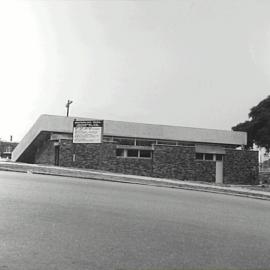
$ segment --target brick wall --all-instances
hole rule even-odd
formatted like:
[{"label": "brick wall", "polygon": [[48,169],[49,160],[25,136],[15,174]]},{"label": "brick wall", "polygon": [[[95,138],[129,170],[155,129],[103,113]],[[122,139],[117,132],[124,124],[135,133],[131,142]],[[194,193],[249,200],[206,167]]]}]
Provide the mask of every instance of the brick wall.
[{"label": "brick wall", "polygon": [[[179,146],[155,145],[152,159],[124,158],[116,157],[116,144],[112,143],[94,144],[73,144],[71,140],[60,140],[60,157],[59,162],[60,166],[85,168],[115,172],[119,173],[150,176],[156,177],[186,180],[215,182],[215,177],[216,165],[214,161],[203,161],[195,160],[195,147],[187,146]],[[224,157],[224,183],[232,183],[247,184],[258,183],[258,153],[253,151],[241,151],[230,149],[226,149],[226,154]],[[49,164],[54,164],[55,154],[53,141],[46,141],[38,150],[36,154],[36,163]],[[73,153],[77,155],[73,163]]]},{"label": "brick wall", "polygon": [[84,168],[94,169],[98,170],[100,169],[99,162],[100,164],[101,154],[101,144],[74,144],[74,152],[76,155],[75,162],[73,163],[75,167]]},{"label": "brick wall", "polygon": [[157,177],[170,178],[184,180],[194,180],[195,176],[195,170],[194,172],[195,164],[195,147],[179,146],[156,145],[153,155],[153,171],[152,176]]},{"label": "brick wall", "polygon": [[116,148],[116,144],[114,143],[103,143],[101,149],[101,154],[102,158],[100,161],[100,167],[104,169],[106,171],[119,172],[121,171],[117,171],[117,165]]},{"label": "brick wall", "polygon": [[152,174],[152,159],[148,159],[128,158],[117,158],[117,161],[116,166],[114,171],[120,173],[130,174],[147,176],[151,176]]},{"label": "brick wall", "polygon": [[73,145],[71,140],[61,140],[60,143],[59,147],[60,147],[59,161],[59,165],[62,166],[70,167],[74,166],[73,161]]},{"label": "brick wall", "polygon": [[114,172],[121,173],[139,175],[150,176],[152,171],[152,159],[125,158],[117,157],[116,156],[116,144],[112,143],[103,143],[102,146],[101,150],[101,154],[100,169]]},{"label": "brick wall", "polygon": [[197,181],[210,182],[215,182],[216,174],[216,162],[214,161],[202,161],[196,160],[195,165],[195,179],[193,179]]},{"label": "brick wall", "polygon": [[226,149],[226,153],[224,157],[224,183],[253,184],[259,184],[258,169],[258,151],[235,150],[231,149]]},{"label": "brick wall", "polygon": [[[59,164],[60,166],[84,168],[92,169],[109,171],[113,172],[129,174],[150,176],[152,171],[152,159],[123,158],[116,157],[116,146],[114,143],[92,144],[74,144],[69,140],[61,140],[60,147],[60,160]],[[47,154],[43,158],[47,160],[48,156]],[[75,160],[73,163],[73,154],[75,154]],[[54,151],[49,152],[54,155]]]}]

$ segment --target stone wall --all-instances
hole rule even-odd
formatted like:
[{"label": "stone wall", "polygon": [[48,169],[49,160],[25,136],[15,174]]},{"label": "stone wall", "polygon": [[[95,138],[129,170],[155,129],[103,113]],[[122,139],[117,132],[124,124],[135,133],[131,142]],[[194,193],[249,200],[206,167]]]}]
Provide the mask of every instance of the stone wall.
[{"label": "stone wall", "polygon": [[204,161],[196,160],[195,165],[195,179],[193,179],[197,181],[210,182],[215,182],[216,174],[216,162],[214,161]]},{"label": "stone wall", "polygon": [[129,174],[147,176],[152,176],[152,159],[147,159],[129,158],[117,158],[117,161],[116,166],[114,170],[115,172]]},{"label": "stone wall", "polygon": [[93,169],[99,170],[100,169],[99,162],[100,164],[101,154],[101,144],[75,144],[73,145],[74,149],[75,157],[75,162],[73,163],[75,167]]},{"label": "stone wall", "polygon": [[159,177],[176,179],[185,180],[195,180],[195,147],[185,146],[175,146],[159,145],[155,145],[153,156],[153,170],[152,175],[155,177]]},{"label": "stone wall", "polygon": [[235,150],[231,149],[226,149],[226,153],[224,156],[224,183],[245,184],[259,184],[258,169],[258,151]]},{"label": "stone wall", "polygon": [[[156,177],[184,180],[211,182],[215,182],[216,165],[215,161],[201,161],[195,159],[195,147],[189,146],[183,146],[155,145],[152,159],[124,158],[116,156],[116,143],[88,144],[73,144],[71,140],[60,140],[60,153],[59,166],[86,168],[91,169],[108,171],[127,174],[151,176]],[[249,184],[258,183],[258,153],[254,151],[242,151],[230,149],[226,149],[226,153],[224,156],[224,183],[228,183]],[[46,141],[38,150],[36,154],[36,163],[49,164],[53,165],[55,160],[54,141]],[[75,154],[75,161],[73,161],[73,154]]]},{"label": "stone wall", "polygon": [[100,161],[100,168],[104,168],[102,169],[106,171],[118,172],[117,169],[117,165],[116,148],[116,144],[114,143],[103,143],[101,149],[101,154],[102,158]]},{"label": "stone wall", "polygon": [[[60,166],[84,168],[109,171],[119,173],[150,176],[152,171],[152,159],[125,158],[116,157],[116,144],[112,143],[94,144],[72,144],[72,142],[67,140],[61,140],[60,147]],[[75,154],[75,161],[73,161],[73,154]]]},{"label": "stone wall", "polygon": [[59,160],[59,165],[62,166],[70,167],[74,166],[73,161],[73,145],[71,140],[60,140],[60,146],[59,144],[60,149]]},{"label": "stone wall", "polygon": [[129,157],[129,158],[116,157],[116,144],[112,143],[103,143],[102,145],[101,152],[101,156],[100,169],[119,173],[138,175],[151,176],[152,168],[152,159],[143,159],[133,158]]}]

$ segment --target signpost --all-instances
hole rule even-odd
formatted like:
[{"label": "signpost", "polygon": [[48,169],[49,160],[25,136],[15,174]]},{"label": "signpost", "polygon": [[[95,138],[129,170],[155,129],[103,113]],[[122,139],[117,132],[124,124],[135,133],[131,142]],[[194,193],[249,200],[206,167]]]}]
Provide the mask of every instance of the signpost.
[{"label": "signpost", "polygon": [[73,125],[73,143],[102,143],[103,127],[103,120],[94,120],[80,121],[74,120]]}]

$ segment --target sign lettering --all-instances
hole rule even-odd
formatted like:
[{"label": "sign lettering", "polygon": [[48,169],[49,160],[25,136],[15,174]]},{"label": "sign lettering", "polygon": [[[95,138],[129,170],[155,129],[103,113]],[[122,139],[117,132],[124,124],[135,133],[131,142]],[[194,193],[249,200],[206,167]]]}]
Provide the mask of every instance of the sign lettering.
[{"label": "sign lettering", "polygon": [[73,123],[73,143],[100,143],[102,142],[103,124],[103,120],[98,120],[80,121],[76,121],[76,119]]}]

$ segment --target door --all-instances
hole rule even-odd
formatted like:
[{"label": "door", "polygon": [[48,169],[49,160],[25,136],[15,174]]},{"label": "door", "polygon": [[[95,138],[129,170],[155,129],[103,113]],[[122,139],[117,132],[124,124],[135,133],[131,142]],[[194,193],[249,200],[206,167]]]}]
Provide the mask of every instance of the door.
[{"label": "door", "polygon": [[222,160],[218,161],[217,159],[216,164],[216,183],[221,184],[223,183],[223,162]]}]

